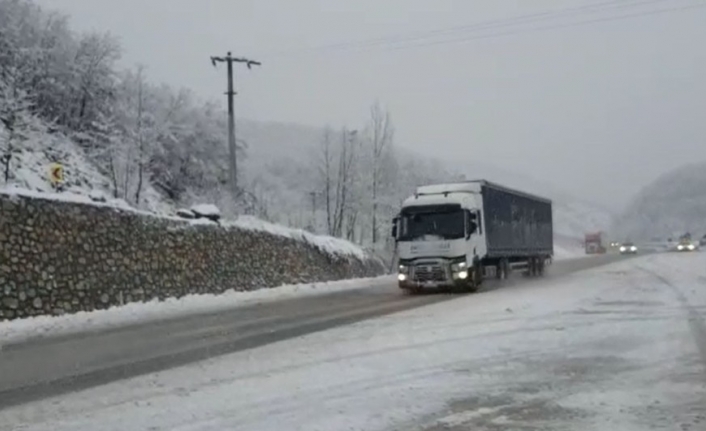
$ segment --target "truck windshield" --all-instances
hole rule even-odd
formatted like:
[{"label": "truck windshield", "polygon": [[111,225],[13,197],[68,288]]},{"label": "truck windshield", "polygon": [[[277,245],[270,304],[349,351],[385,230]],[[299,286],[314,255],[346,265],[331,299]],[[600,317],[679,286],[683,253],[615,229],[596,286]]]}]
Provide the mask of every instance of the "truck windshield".
[{"label": "truck windshield", "polygon": [[401,222],[400,240],[406,241],[422,239],[431,236],[435,236],[444,239],[454,239],[463,238],[465,234],[465,225],[464,212],[460,209],[437,212],[418,212],[402,213]]}]

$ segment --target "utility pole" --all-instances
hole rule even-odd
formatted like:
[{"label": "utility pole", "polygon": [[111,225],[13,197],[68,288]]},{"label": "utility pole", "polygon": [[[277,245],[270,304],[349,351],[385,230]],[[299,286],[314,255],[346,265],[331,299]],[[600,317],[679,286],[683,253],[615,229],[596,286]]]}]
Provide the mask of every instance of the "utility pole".
[{"label": "utility pole", "polygon": [[218,57],[212,56],[211,61],[214,67],[220,62],[227,62],[228,84],[228,89],[226,93],[228,97],[228,133],[229,155],[229,180],[231,189],[234,197],[239,195],[237,176],[236,134],[235,127],[234,104],[234,95],[237,93],[234,91],[233,68],[233,62],[245,63],[249,70],[253,65],[260,66],[260,62],[255,61],[244,58],[234,58],[229,51],[226,57]]}]

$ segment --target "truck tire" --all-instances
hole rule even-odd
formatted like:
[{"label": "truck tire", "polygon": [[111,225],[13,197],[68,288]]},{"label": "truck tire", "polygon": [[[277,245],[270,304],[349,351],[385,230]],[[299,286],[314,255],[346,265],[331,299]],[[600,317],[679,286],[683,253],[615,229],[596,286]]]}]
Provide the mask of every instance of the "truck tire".
[{"label": "truck tire", "polygon": [[472,293],[476,292],[480,287],[483,281],[483,275],[484,269],[483,265],[479,259],[475,256],[474,260],[471,274],[471,278],[469,282],[468,291]]},{"label": "truck tire", "polygon": [[417,287],[408,287],[403,289],[405,295],[410,296],[414,296],[418,295],[422,293],[422,289]]},{"label": "truck tire", "polygon": [[480,286],[476,283],[474,282],[470,282],[466,285],[465,292],[470,293],[475,293],[478,291],[479,287]]}]

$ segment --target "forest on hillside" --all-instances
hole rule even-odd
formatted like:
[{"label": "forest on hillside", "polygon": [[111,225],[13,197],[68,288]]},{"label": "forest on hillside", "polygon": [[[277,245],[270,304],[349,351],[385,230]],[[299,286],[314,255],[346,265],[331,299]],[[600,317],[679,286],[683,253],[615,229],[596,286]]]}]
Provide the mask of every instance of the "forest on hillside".
[{"label": "forest on hillside", "polygon": [[[121,47],[116,37],[107,33],[79,33],[72,31],[68,17],[56,11],[44,10],[29,0],[0,0],[0,185],[18,183],[28,154],[39,160],[72,163],[57,148],[68,145],[100,175],[100,180],[93,178],[75,182],[76,188],[97,188],[138,208],[151,208],[155,196],[171,209],[200,202],[216,203],[226,215],[251,214],[275,222],[345,238],[370,246],[386,243],[389,222],[401,200],[420,184],[457,178],[438,162],[406,152],[396,145],[392,115],[379,102],[371,101],[370,114],[356,125],[335,129],[322,127],[292,147],[293,133],[270,134],[272,125],[245,122],[238,144],[240,190],[235,195],[227,189],[228,174],[227,125],[223,105],[215,100],[203,100],[189,90],[147,81],[144,65],[126,69],[120,65]],[[277,154],[265,158],[259,146],[265,146]],[[79,171],[80,166],[67,166],[67,170]],[[31,180],[20,184],[32,188]]]}]

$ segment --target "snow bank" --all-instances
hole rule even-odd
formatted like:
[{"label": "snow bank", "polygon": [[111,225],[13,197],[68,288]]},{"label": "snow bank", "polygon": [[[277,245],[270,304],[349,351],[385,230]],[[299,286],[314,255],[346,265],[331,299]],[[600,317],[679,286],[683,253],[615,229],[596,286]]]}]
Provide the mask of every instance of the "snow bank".
[{"label": "snow bank", "polygon": [[394,282],[394,276],[384,276],[375,278],[369,278],[320,283],[290,285],[244,292],[240,291],[230,291],[219,295],[209,294],[189,295],[179,298],[169,298],[163,301],[154,301],[143,303],[132,303],[108,309],[58,316],[43,316],[7,321],[0,321],[0,351],[3,344],[46,336],[55,336],[81,332],[101,330],[133,324],[199,314],[212,313],[258,303],[263,303],[291,298],[349,290],[378,287]]},{"label": "snow bank", "polygon": [[226,227],[231,226],[245,229],[268,232],[270,234],[282,236],[305,242],[331,254],[339,254],[353,256],[362,260],[370,257],[361,247],[342,239],[326,236],[321,236],[315,235],[300,229],[289,228],[264,221],[251,216],[241,216],[236,221],[224,223]]},{"label": "snow bank", "polygon": [[572,259],[584,257],[586,256],[582,240],[572,237],[559,234],[554,234],[554,259],[559,260]]},{"label": "snow bank", "polygon": [[107,199],[105,203],[94,200],[91,196],[97,197],[101,195],[99,192],[92,192],[88,195],[77,193],[72,191],[58,192],[53,192],[35,191],[19,187],[15,185],[11,185],[0,189],[0,193],[9,196],[18,196],[36,199],[50,200],[69,203],[83,204],[87,204],[104,207],[110,207],[122,209],[139,213],[153,215],[152,213],[136,210],[128,205],[123,199]]},{"label": "snow bank", "polygon": [[559,246],[555,245],[554,248],[554,259],[557,260],[575,259],[585,257],[586,255],[584,250],[579,248],[575,248]]}]

